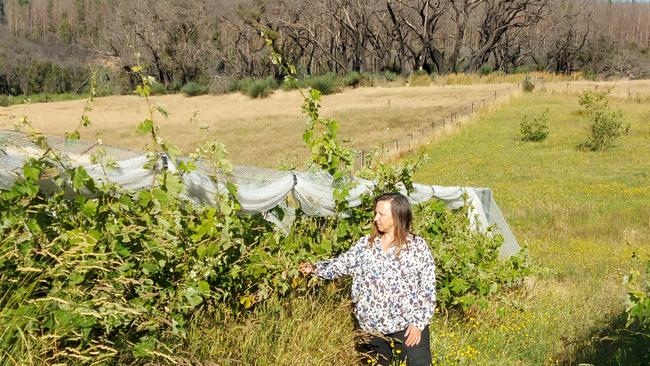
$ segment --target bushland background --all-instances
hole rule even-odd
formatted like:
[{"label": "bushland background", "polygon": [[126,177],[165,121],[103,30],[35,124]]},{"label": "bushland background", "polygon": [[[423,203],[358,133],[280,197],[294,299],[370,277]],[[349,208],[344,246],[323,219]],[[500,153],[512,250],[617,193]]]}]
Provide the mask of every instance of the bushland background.
[{"label": "bushland background", "polygon": [[[585,0],[328,0],[311,2],[290,0],[268,1],[244,1],[202,0],[179,2],[170,0],[129,2],[108,0],[1,0],[0,5],[0,93],[8,96],[67,93],[83,93],[89,84],[88,65],[98,70],[98,91],[100,95],[130,93],[138,79],[133,70],[136,52],[140,54],[149,73],[159,82],[158,92],[177,91],[190,82],[195,91],[219,93],[236,89],[238,80],[249,78],[280,78],[280,71],[272,67],[259,32],[261,27],[273,30],[279,50],[296,65],[301,74],[310,76],[329,74],[346,75],[353,73],[383,74],[387,79],[419,73],[439,75],[460,72],[524,72],[537,70],[564,73],[578,72],[585,78],[647,78],[650,74],[650,58],[647,53],[650,45],[650,3]],[[360,83],[359,77],[351,77],[350,84]],[[6,96],[0,103],[9,104]]]}]

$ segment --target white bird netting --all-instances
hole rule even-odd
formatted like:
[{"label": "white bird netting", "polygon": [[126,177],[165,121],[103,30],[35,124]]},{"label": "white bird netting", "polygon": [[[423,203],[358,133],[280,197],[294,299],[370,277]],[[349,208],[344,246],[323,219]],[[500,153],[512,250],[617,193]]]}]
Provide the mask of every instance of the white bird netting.
[{"label": "white bird netting", "polygon": [[[295,210],[286,202],[289,196],[306,215],[325,216],[334,214],[335,203],[333,197],[334,186],[332,178],[326,174],[316,174],[292,171],[284,171],[252,167],[235,166],[231,175],[222,179],[216,184],[210,179],[209,168],[198,163],[198,169],[183,175],[186,198],[203,205],[216,205],[215,192],[226,192],[225,182],[234,183],[237,187],[238,199],[243,213],[262,213],[268,220],[285,229],[291,225]],[[52,136],[47,138],[48,146],[65,154],[68,163],[73,166],[83,166],[97,182],[110,181],[132,191],[150,188],[153,181],[153,170],[142,168],[148,160],[146,155],[134,151]],[[470,224],[474,230],[484,231],[491,225],[496,225],[496,232],[504,235],[504,243],[500,249],[501,256],[506,257],[516,253],[520,248],[492,195],[490,188],[450,187],[416,184],[410,194],[403,190],[413,205],[435,198],[444,201],[448,207],[457,208],[467,205]],[[8,189],[21,177],[23,164],[31,157],[40,157],[44,152],[23,133],[0,129],[0,189]],[[348,197],[349,207],[355,207],[361,204],[361,196],[372,192],[374,182],[355,178],[355,185]],[[90,163],[90,157],[99,146],[119,164],[117,169],[103,171],[101,165]],[[287,213],[281,221],[270,211],[279,206]],[[174,165],[162,156],[159,166],[165,165],[170,170],[176,170]]]}]

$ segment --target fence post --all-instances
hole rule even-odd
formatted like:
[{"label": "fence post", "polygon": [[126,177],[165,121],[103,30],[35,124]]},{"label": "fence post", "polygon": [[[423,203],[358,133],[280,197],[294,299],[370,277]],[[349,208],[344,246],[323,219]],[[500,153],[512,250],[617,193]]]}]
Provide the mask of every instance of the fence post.
[{"label": "fence post", "polygon": [[396,151],[396,153],[399,153],[399,148],[398,139],[394,139]]}]

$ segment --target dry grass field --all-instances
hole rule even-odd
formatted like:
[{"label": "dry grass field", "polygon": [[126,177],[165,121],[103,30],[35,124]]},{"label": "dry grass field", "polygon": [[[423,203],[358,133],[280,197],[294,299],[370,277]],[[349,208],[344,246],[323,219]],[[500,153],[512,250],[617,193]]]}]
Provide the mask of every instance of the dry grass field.
[{"label": "dry grass field", "polygon": [[[241,94],[189,97],[177,94],[151,97],[154,104],[162,104],[171,113],[167,119],[157,115],[163,137],[168,138],[186,152],[192,151],[204,138],[216,138],[226,145],[235,163],[275,168],[279,162],[292,163],[301,166],[307,155],[302,139],[305,119],[300,110],[302,99],[298,92],[277,91],[265,99],[253,99]],[[454,121],[460,120],[460,115],[471,112],[473,103],[475,111],[490,106],[517,91],[517,84],[487,84],[483,85],[370,88],[351,89],[322,98],[322,116],[337,119],[341,124],[341,135],[355,150],[372,149],[383,141],[393,146],[396,138],[403,143],[430,137],[434,132],[430,125],[434,122],[449,121],[450,114],[457,114]],[[102,139],[105,144],[139,150],[147,143],[147,136],[136,135],[133,130],[147,115],[147,106],[143,98],[135,96],[114,96],[95,99],[93,110],[88,114],[93,125],[81,131],[83,140]],[[48,134],[61,135],[77,126],[84,106],[84,100],[51,103],[25,104],[0,109],[0,128],[10,128],[21,116],[26,116],[37,129]],[[201,125],[209,126],[207,130],[201,130]]]},{"label": "dry grass field", "polygon": [[543,84],[547,91],[555,94],[559,93],[576,95],[582,93],[585,89],[598,90],[610,90],[610,96],[628,101],[641,103],[650,101],[650,80],[631,80],[609,81],[592,81],[580,80],[582,81],[560,82],[556,81]]}]

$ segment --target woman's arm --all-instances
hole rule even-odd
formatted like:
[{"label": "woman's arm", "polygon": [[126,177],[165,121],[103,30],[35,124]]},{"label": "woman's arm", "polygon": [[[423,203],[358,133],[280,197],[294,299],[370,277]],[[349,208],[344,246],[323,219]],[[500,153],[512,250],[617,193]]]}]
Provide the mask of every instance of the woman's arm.
[{"label": "woman's arm", "polygon": [[413,311],[410,316],[410,323],[416,326],[418,329],[423,330],[428,324],[434,313],[436,301],[436,288],[435,265],[431,250],[427,242],[423,239],[418,237],[416,240],[422,241],[417,243],[419,267],[419,288],[412,306]]},{"label": "woman's arm", "polygon": [[317,262],[315,266],[309,263],[304,263],[300,265],[300,270],[306,274],[312,273],[319,277],[326,279],[334,279],[346,275],[350,275],[359,264],[360,258],[360,254],[363,249],[363,245],[367,245],[367,238],[365,237],[358,241],[346,252],[334,258]]}]

